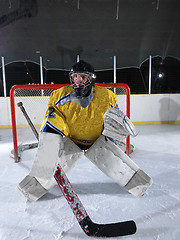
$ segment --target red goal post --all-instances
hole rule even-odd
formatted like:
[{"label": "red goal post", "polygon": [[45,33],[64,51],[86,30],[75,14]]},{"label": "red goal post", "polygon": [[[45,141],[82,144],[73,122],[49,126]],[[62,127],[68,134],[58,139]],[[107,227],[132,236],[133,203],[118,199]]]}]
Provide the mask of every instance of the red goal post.
[{"label": "red goal post", "polygon": [[[47,106],[50,94],[55,90],[64,86],[70,85],[68,84],[31,84],[27,85],[15,85],[11,88],[10,93],[10,97],[11,117],[12,125],[13,145],[12,156],[15,160],[15,162],[19,162],[21,157],[21,152],[25,150],[30,148],[37,147],[37,141],[33,135],[34,139],[30,139],[26,140],[32,133],[33,136],[32,130],[28,131],[29,126],[26,121],[26,120],[17,105],[18,102],[22,102],[31,120],[36,128],[39,128],[42,122]],[[123,83],[99,83],[95,85],[105,87],[111,90],[116,94],[117,98],[117,102],[120,109],[130,118],[130,89],[128,85]],[[133,151],[133,147],[130,143],[130,137],[128,136],[124,144],[125,144],[126,153],[129,154]],[[35,139],[36,143],[32,143]]]}]

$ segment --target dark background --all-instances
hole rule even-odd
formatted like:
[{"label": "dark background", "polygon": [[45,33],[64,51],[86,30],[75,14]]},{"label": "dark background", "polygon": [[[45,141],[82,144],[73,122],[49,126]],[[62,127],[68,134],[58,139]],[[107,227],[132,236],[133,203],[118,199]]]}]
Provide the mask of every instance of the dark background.
[{"label": "dark background", "polygon": [[[117,82],[126,82],[130,87],[132,93],[148,93],[149,56],[153,56],[152,63],[152,93],[173,93],[180,92],[180,55],[180,0],[70,0],[0,0],[0,54],[5,60],[5,64],[7,92],[9,92],[10,87],[15,84],[32,83],[40,83],[39,57],[42,56],[44,69],[44,81],[47,83],[66,83],[69,81],[68,76],[68,71],[76,61],[77,55],[94,66],[97,76],[97,82],[113,82],[113,56],[117,56]],[[2,71],[0,71],[0,93],[3,97],[2,78]],[[163,77],[159,79],[159,73],[163,73]]]}]

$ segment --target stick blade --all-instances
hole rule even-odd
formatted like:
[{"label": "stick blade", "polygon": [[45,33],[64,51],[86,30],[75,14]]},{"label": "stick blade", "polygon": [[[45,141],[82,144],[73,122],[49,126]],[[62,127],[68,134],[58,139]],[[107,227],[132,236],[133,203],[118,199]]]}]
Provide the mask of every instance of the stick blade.
[{"label": "stick blade", "polygon": [[128,235],[135,234],[137,229],[136,225],[134,221],[129,221],[116,223],[106,224],[98,224],[94,223],[88,216],[81,221],[79,223],[84,232],[89,236],[100,237],[115,237]]}]

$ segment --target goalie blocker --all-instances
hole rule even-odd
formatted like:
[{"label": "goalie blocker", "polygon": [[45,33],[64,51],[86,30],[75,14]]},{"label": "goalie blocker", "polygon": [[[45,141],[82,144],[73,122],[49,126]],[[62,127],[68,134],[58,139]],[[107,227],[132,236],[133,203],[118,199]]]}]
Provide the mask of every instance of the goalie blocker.
[{"label": "goalie blocker", "polygon": [[37,154],[30,172],[18,185],[19,190],[23,193],[26,198],[31,201],[35,201],[42,197],[46,192],[56,184],[54,177],[58,162],[65,172],[65,173],[71,169],[80,158],[84,155],[103,172],[117,183],[122,187],[135,196],[139,196],[143,195],[146,191],[152,184],[152,179],[135,164],[121,149],[103,135],[99,138],[96,141],[89,149],[89,150],[84,153],[81,150],[75,143],[68,138],[56,134],[41,132]]}]

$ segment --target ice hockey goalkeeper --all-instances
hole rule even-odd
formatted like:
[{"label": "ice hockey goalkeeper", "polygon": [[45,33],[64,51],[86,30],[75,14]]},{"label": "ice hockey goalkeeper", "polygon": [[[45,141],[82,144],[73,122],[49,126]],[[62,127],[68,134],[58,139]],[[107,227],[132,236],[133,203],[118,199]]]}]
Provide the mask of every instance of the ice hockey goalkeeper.
[{"label": "ice hockey goalkeeper", "polygon": [[69,171],[82,156],[84,155],[104,173],[129,192],[135,196],[142,196],[152,184],[152,179],[133,162],[120,148],[116,143],[121,141],[129,135],[136,135],[134,127],[132,123],[122,111],[118,109],[116,102],[116,96],[112,91],[94,84],[96,78],[93,66],[81,60],[74,64],[69,74],[71,85],[63,87],[55,91],[51,94],[46,113],[40,130],[39,143],[37,153],[30,173],[19,183],[18,187],[28,200],[35,201],[42,197],[51,188],[56,184],[54,176],[58,162],[65,172]]}]

